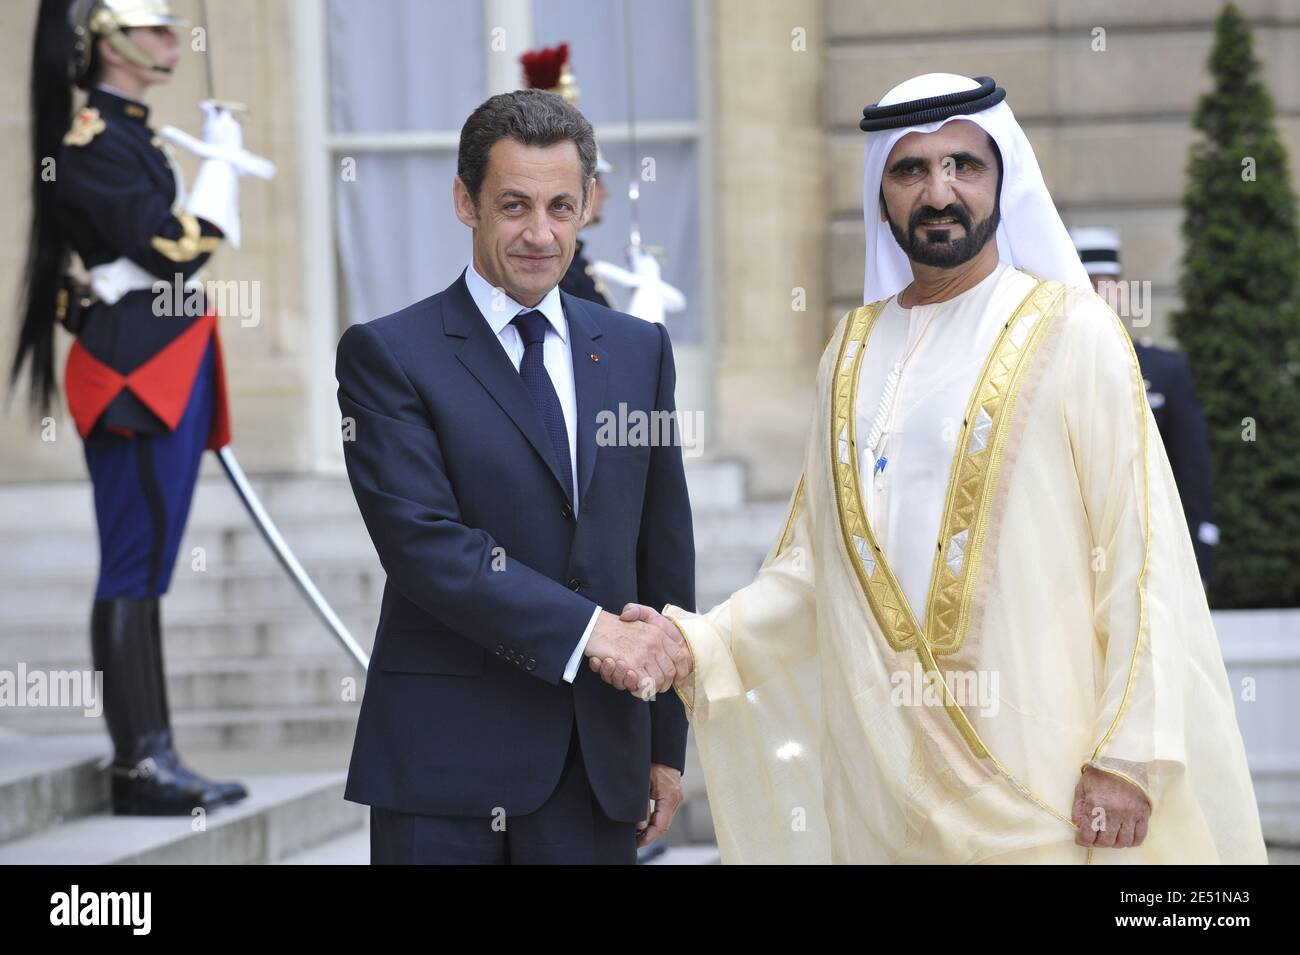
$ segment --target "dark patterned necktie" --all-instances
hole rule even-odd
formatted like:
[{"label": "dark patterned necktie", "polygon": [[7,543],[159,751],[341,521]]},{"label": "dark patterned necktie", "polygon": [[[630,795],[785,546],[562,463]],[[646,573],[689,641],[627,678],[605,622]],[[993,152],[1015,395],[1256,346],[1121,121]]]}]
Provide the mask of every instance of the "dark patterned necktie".
[{"label": "dark patterned necktie", "polygon": [[567,430],[560,402],[543,360],[543,343],[548,322],[544,314],[536,309],[517,314],[512,322],[518,330],[525,346],[519,372],[540,414],[555,454],[555,459],[566,494],[572,503],[573,497],[571,460]]}]

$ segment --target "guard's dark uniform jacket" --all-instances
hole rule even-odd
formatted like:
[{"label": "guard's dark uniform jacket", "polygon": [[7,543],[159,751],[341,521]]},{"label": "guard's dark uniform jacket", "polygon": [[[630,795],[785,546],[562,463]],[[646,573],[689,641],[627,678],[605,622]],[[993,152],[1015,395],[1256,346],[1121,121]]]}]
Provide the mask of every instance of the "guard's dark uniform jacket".
[{"label": "guard's dark uniform jacket", "polygon": [[[64,233],[88,270],[125,257],[170,286],[158,293],[146,288],[129,291],[113,304],[99,301],[90,306],[69,357],[65,376],[69,409],[83,439],[107,432],[127,436],[175,431],[189,402],[200,367],[208,360],[215,370],[215,409],[206,444],[214,450],[229,442],[229,420],[215,316],[203,308],[175,309],[187,299],[175,289],[202,266],[223,236],[217,226],[182,212],[177,205],[177,178],[163,144],[147,124],[148,107],[102,89],[94,89],[66,135],[56,164],[56,210]],[[156,300],[170,302],[163,316],[154,313]]]},{"label": "guard's dark uniform jacket", "polygon": [[1134,346],[1143,376],[1148,399],[1171,465],[1191,535],[1202,579],[1208,582],[1211,578],[1217,530],[1213,522],[1212,476],[1207,431],[1202,411],[1196,396],[1189,366],[1184,357],[1174,351],[1135,342]]},{"label": "guard's dark uniform jacket", "polygon": [[562,291],[606,307],[612,307],[612,304],[603,293],[603,283],[599,283],[591,273],[591,263],[583,253],[584,243],[577,239],[575,253],[568,269],[559,284]]}]

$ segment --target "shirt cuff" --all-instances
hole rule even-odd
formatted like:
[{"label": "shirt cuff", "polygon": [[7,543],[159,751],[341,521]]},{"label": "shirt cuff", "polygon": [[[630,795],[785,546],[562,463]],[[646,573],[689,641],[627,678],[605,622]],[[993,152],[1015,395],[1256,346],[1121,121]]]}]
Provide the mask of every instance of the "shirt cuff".
[{"label": "shirt cuff", "polygon": [[593,631],[598,618],[603,608],[597,605],[582,636],[569,660],[563,675],[563,680],[568,683],[573,683],[586,646]]}]

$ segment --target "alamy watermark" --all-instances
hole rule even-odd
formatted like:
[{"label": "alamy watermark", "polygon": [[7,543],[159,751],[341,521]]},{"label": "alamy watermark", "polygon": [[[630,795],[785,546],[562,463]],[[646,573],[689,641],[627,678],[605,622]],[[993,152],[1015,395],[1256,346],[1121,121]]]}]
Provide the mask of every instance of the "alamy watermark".
[{"label": "alamy watermark", "polygon": [[703,452],[703,412],[629,409],[625,402],[620,402],[616,411],[608,409],[602,410],[596,415],[596,442],[598,447],[667,447],[680,445],[684,457],[699,457]]},{"label": "alamy watermark", "polygon": [[85,716],[97,717],[102,714],[103,672],[96,670],[67,670],[29,669],[24,662],[19,662],[16,670],[0,669],[0,707],[81,708]]},{"label": "alamy watermark", "polygon": [[260,280],[210,280],[187,285],[184,273],[176,273],[171,281],[159,279],[151,286],[154,296],[152,310],[155,317],[198,317],[211,310],[220,316],[239,317],[241,327],[255,327],[260,324]]},{"label": "alamy watermark", "polygon": [[946,702],[943,686],[945,682],[954,703],[964,709],[976,709],[984,717],[997,716],[1000,704],[998,672],[985,670],[953,670],[944,674],[923,669],[919,662],[915,662],[910,670],[899,670],[891,674],[890,681],[892,687],[890,701],[893,706],[912,706],[943,707]]}]

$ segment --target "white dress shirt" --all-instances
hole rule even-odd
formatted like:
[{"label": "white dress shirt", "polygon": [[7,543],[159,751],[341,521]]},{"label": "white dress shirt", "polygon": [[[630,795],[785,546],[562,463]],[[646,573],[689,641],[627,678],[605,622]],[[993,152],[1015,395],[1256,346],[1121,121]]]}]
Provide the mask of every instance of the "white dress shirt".
[{"label": "white dress shirt", "polygon": [[[878,317],[862,359],[856,409],[856,433],[859,475],[868,521],[917,619],[924,622],[934,557],[957,437],[978,375],[1006,320],[1037,280],[1001,261],[992,273],[975,286],[945,302],[902,308],[893,296]],[[893,420],[874,456],[867,444],[890,370],[916,346],[901,374],[896,393]],[[876,471],[876,462],[882,454],[887,460],[882,471]]]},{"label": "white dress shirt", "polygon": [[[565,423],[569,447],[573,494],[572,508],[576,519],[578,513],[577,430],[576,392],[571,349],[568,340],[567,320],[562,307],[559,286],[554,286],[535,307],[547,318],[548,326],[543,343],[543,363],[559,400]],[[518,329],[512,322],[518,314],[532,310],[509,297],[503,289],[494,288],[477,272],[472,259],[464,275],[471,297],[517,371],[520,367],[525,347]],[[563,678],[571,684],[574,680],[586,646],[602,608],[597,606],[566,667]]]}]

